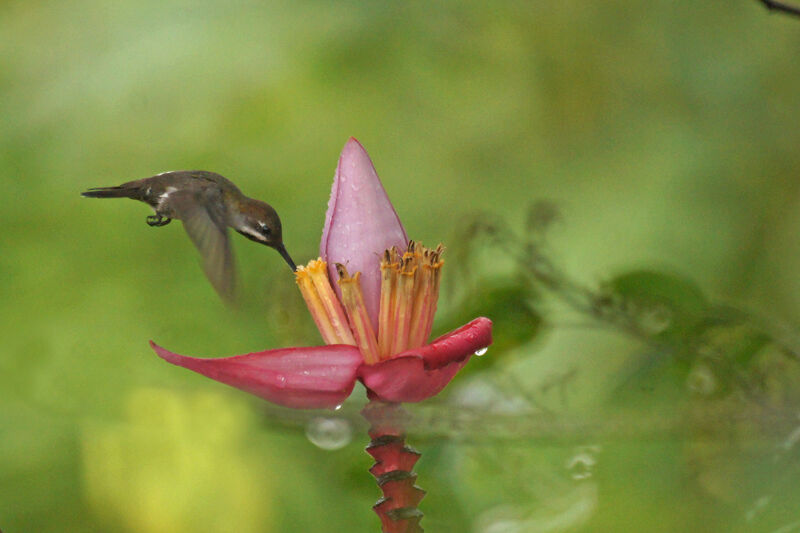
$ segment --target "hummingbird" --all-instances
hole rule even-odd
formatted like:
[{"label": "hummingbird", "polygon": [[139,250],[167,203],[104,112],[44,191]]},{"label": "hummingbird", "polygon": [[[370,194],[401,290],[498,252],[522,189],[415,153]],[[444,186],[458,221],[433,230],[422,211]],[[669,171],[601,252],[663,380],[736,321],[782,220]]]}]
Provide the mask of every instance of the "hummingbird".
[{"label": "hummingbird", "polygon": [[296,270],[296,266],[285,248],[282,238],[282,226],[277,212],[267,203],[245,196],[235,184],[217,173],[199,170],[166,172],[147,178],[127,182],[118,186],[92,188],[82,193],[83,197],[98,198],[128,198],[144,202],[151,206],[156,214],[146,217],[147,224],[152,227],[166,226],[173,219],[181,220],[184,228],[201,255],[205,274],[219,295],[226,301],[233,300],[234,280],[233,256],[227,230],[229,226],[250,240],[272,247],[280,253],[292,270]]}]

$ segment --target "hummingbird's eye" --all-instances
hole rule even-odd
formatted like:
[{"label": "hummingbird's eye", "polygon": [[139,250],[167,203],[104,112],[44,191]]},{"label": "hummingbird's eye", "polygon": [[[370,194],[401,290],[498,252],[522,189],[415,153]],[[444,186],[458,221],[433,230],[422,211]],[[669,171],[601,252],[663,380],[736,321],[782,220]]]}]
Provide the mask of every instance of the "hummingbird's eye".
[{"label": "hummingbird's eye", "polygon": [[262,234],[267,236],[271,234],[272,231],[270,227],[266,224],[262,222],[261,221],[258,225],[259,229]]}]

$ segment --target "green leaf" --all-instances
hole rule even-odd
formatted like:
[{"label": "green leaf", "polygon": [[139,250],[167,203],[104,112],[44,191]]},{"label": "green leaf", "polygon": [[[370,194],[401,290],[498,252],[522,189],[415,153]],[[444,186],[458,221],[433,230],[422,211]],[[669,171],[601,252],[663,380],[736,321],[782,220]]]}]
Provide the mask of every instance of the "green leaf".
[{"label": "green leaf", "polygon": [[638,270],[625,273],[614,278],[604,285],[603,290],[610,297],[612,302],[628,315],[643,333],[655,336],[667,341],[679,341],[692,335],[708,314],[708,302],[699,287],[690,279],[676,275],[652,270]]}]

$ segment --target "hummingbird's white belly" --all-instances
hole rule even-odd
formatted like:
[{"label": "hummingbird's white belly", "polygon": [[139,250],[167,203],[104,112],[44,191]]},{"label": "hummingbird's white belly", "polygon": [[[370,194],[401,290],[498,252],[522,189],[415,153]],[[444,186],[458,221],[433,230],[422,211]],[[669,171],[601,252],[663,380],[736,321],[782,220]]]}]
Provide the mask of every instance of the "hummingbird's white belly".
[{"label": "hummingbird's white belly", "polygon": [[158,196],[158,203],[153,207],[155,214],[164,214],[167,210],[165,205],[168,200],[171,193],[177,191],[177,188],[172,186],[168,186],[164,192]]},{"label": "hummingbird's white belly", "polygon": [[177,190],[177,188],[170,186],[168,187],[167,187],[166,191],[159,196],[159,205],[158,203],[159,209],[163,203],[169,198],[169,195]]}]

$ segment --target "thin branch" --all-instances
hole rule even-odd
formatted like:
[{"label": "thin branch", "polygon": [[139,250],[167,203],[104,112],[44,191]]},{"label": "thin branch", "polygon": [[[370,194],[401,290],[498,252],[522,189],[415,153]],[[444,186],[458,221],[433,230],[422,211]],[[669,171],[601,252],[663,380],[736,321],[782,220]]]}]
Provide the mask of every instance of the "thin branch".
[{"label": "thin branch", "polygon": [[759,2],[765,6],[769,10],[787,14],[795,16],[800,17],[800,7],[796,7],[785,3],[774,0],[759,0]]}]

